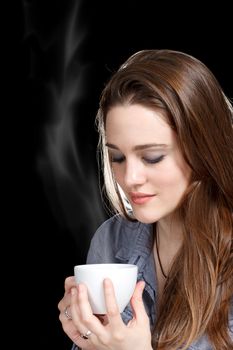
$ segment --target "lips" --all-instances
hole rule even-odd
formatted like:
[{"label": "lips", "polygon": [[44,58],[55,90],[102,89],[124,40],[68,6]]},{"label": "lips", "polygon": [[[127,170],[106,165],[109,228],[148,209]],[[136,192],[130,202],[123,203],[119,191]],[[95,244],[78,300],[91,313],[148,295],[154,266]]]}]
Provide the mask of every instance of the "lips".
[{"label": "lips", "polygon": [[153,194],[140,193],[139,191],[139,193],[135,193],[131,192],[130,195],[131,201],[135,204],[142,204],[146,203],[152,199],[155,195]]}]

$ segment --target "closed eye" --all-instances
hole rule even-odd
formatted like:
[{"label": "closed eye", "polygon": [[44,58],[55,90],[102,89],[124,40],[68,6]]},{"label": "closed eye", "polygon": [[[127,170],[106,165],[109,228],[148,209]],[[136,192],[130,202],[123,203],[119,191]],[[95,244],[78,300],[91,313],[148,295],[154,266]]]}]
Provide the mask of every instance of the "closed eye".
[{"label": "closed eye", "polygon": [[[145,162],[149,164],[155,164],[161,162],[164,158],[166,156],[162,155],[161,156],[153,158],[148,157],[144,157],[142,158],[144,162]],[[110,155],[110,160],[113,164],[114,162],[117,163],[122,163],[125,159],[125,157],[123,156],[116,156]]]},{"label": "closed eye", "polygon": [[123,156],[116,156],[110,155],[110,162],[115,163],[113,162],[118,163],[122,163],[125,159],[125,157]]},{"label": "closed eye", "polygon": [[143,159],[146,163],[150,164],[154,164],[158,163],[163,160],[165,156],[163,155],[160,156],[155,158],[143,157]]}]

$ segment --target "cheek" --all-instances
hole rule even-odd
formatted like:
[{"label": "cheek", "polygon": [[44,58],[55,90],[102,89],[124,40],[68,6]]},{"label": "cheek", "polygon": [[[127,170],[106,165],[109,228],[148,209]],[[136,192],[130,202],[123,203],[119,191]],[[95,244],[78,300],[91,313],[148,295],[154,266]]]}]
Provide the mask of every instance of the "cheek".
[{"label": "cheek", "polygon": [[186,189],[188,185],[188,174],[184,174],[181,170],[181,169],[174,167],[170,168],[165,169],[153,174],[151,178],[154,184],[160,189],[171,191],[182,191]]},{"label": "cheek", "polygon": [[168,173],[162,173],[160,174],[156,174],[152,179],[153,182],[156,187],[158,187],[158,189],[164,190],[169,189],[169,190],[176,185],[177,182],[175,176],[174,178],[174,173],[173,175]]}]

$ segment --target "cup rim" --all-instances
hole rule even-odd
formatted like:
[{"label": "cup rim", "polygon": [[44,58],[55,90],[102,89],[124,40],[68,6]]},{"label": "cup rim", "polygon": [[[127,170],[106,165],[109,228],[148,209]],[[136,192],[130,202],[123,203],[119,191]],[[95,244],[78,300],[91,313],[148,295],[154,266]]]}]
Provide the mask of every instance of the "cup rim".
[{"label": "cup rim", "polygon": [[112,263],[98,263],[96,264],[87,264],[75,265],[74,268],[76,270],[83,270],[88,269],[91,267],[92,271],[94,269],[100,270],[107,269],[112,269],[112,270],[120,268],[125,269],[133,269],[137,268],[137,265],[131,264]]}]

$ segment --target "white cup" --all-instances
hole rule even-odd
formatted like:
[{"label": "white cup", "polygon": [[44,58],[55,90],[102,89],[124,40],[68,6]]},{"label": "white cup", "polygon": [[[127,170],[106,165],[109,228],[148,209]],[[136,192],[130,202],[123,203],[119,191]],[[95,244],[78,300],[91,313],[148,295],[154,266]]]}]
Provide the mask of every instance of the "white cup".
[{"label": "white cup", "polygon": [[138,269],[136,265],[128,264],[120,264],[115,263],[111,264],[97,264],[75,265],[74,270],[75,280],[77,284],[82,283],[86,285],[88,290],[88,294],[89,300],[92,310],[94,314],[106,314],[106,310],[103,286],[103,280],[107,278],[111,279],[112,283],[113,283],[116,299],[120,313],[122,312],[129,302],[135,288],[137,280],[137,275]]}]

